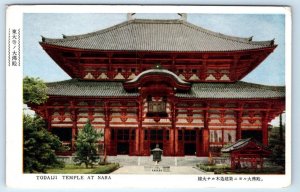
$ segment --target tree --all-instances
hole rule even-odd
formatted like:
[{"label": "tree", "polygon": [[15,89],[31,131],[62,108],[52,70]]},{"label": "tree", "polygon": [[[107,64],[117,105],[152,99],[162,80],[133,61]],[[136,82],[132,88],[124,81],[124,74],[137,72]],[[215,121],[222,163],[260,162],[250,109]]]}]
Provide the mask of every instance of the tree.
[{"label": "tree", "polygon": [[34,171],[39,172],[45,173],[47,168],[59,166],[63,166],[63,163],[58,160],[55,154],[55,151],[62,150],[62,144],[58,137],[52,134],[45,129],[45,124],[42,118],[36,116],[24,115],[23,118],[23,164],[24,172],[28,172],[33,173]]},{"label": "tree", "polygon": [[[51,167],[58,166],[63,166],[63,163],[59,161],[56,156],[55,151],[63,150],[62,144],[58,137],[52,134],[45,129],[45,123],[42,118],[35,114],[34,116],[27,115],[23,115],[23,164],[24,172],[46,172],[46,169]],[[48,97],[46,93],[47,88],[43,81],[38,78],[25,77],[23,80],[23,102],[26,104],[36,104],[38,105],[44,103]]]},{"label": "tree", "polygon": [[86,168],[90,165],[92,168],[94,163],[97,161],[97,143],[99,140],[103,135],[103,133],[99,133],[94,129],[89,120],[88,120],[86,124],[83,129],[79,131],[76,142],[76,157],[74,158],[74,162],[78,165],[85,164]]},{"label": "tree", "polygon": [[47,99],[48,97],[46,93],[47,86],[45,84],[42,80],[38,78],[28,77],[26,76],[23,80],[23,103],[28,104],[39,104],[37,105],[44,103]]},{"label": "tree", "polygon": [[283,134],[284,136],[285,125],[283,125],[281,119],[279,127],[274,127],[270,136],[270,140],[269,145],[270,148],[273,152],[270,158],[270,160],[278,165],[285,167],[285,140]]}]

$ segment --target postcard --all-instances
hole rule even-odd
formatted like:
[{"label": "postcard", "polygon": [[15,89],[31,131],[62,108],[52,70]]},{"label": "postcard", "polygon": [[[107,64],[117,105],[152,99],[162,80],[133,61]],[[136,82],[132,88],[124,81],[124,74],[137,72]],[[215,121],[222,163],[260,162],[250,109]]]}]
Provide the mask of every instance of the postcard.
[{"label": "postcard", "polygon": [[8,187],[21,188],[217,188],[281,188],[291,185],[291,11],[289,7],[253,6],[153,6],[89,5],[12,5],[7,7],[6,48],[6,179]]}]

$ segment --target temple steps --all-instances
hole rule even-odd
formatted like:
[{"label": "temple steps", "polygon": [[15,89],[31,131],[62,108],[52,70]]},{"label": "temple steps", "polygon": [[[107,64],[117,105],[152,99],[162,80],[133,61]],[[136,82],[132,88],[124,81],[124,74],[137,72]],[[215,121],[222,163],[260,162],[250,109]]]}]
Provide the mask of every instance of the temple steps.
[{"label": "temple steps", "polygon": [[[153,161],[153,156],[134,156],[122,155],[118,155],[116,156],[108,156],[107,159],[108,162],[114,162],[118,163],[123,166],[148,166],[156,164]],[[162,156],[162,161],[159,162],[159,165],[166,166],[194,166],[198,163],[203,163],[208,161],[208,157],[204,157],[188,156],[178,157]]]}]

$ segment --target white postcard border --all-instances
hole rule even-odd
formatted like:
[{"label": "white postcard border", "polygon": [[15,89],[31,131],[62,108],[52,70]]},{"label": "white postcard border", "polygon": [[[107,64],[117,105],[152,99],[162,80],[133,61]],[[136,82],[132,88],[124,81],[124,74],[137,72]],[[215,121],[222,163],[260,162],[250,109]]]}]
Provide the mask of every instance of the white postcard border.
[{"label": "white postcard border", "polygon": [[[9,6],[7,9],[7,16],[6,35],[8,36],[10,29],[21,29],[20,40],[21,45],[20,60],[20,66],[9,66],[6,62],[6,181],[8,186],[19,188],[121,188],[125,187],[136,188],[203,188],[207,187],[226,188],[275,188],[288,186],[291,182],[291,10],[287,7],[268,7],[240,6],[238,9],[233,6],[205,6],[201,7],[197,6],[120,6],[112,5],[108,6],[74,5],[28,5],[26,6]],[[286,175],[254,175],[263,178],[262,182],[253,183],[244,181],[222,182],[213,181],[204,183],[199,181],[200,175],[110,175],[111,179],[105,180],[100,179],[87,180],[88,175],[83,175],[85,180],[66,180],[62,179],[62,175],[55,175],[59,178],[55,180],[38,180],[38,177],[44,174],[23,174],[22,165],[22,120],[23,114],[22,83],[23,76],[22,45],[23,13],[92,13],[125,13],[129,12],[144,13],[176,13],[180,12],[197,13],[234,13],[239,14],[243,13],[256,14],[264,13],[265,14],[285,14],[286,36],[285,62],[286,72],[285,76],[286,80],[286,158]],[[253,175],[242,175],[242,177],[253,177]],[[234,177],[241,177],[241,175],[228,175]],[[6,38],[6,47],[8,47],[8,38]],[[47,173],[46,176],[56,176]],[[8,49],[6,53],[8,61]]]}]

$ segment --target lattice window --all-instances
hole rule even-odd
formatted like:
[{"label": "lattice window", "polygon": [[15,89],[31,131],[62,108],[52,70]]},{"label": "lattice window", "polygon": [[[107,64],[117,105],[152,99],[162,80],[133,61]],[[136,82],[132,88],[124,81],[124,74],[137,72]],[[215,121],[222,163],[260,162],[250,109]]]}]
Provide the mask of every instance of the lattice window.
[{"label": "lattice window", "polygon": [[148,104],[148,112],[153,113],[159,113],[166,112],[166,103],[163,101],[149,101]]},{"label": "lattice window", "polygon": [[234,130],[225,130],[224,133],[224,142],[232,143],[235,142],[236,138],[236,131]]},{"label": "lattice window", "polygon": [[222,130],[210,130],[210,142],[222,142]]},{"label": "lattice window", "polygon": [[165,97],[161,98],[158,98],[154,99],[150,96],[148,96],[147,99],[148,109],[147,116],[150,117],[168,117],[166,109],[167,107],[166,99]]}]

